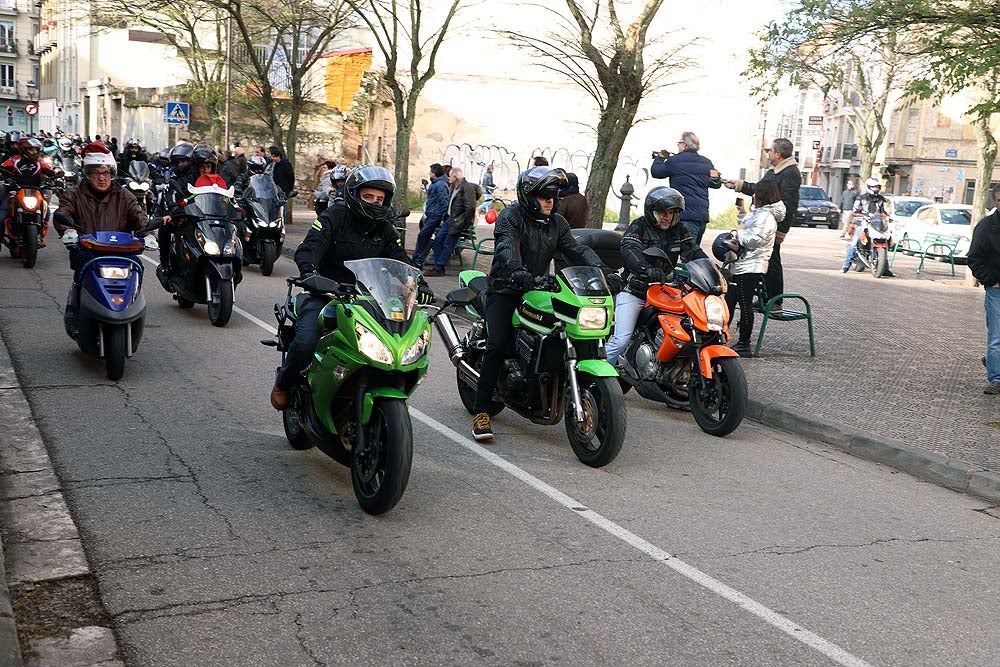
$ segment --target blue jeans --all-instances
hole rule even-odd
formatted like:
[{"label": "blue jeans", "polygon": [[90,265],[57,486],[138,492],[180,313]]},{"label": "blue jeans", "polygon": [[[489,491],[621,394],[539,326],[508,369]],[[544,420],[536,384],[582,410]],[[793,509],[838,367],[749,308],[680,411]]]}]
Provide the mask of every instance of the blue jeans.
[{"label": "blue jeans", "polygon": [[852,238],[848,245],[847,252],[844,262],[843,268],[850,268],[853,262],[856,252],[856,248],[861,236],[863,229],[863,225],[857,225]]},{"label": "blue jeans", "polygon": [[434,259],[435,269],[443,271],[459,239],[460,234],[450,234],[450,223],[446,220],[436,234],[434,242]]},{"label": "blue jeans", "polygon": [[418,234],[412,259],[412,263],[417,269],[421,269],[432,246],[434,234],[441,225],[441,220],[436,223],[427,220]]},{"label": "blue jeans", "polygon": [[682,221],[682,223],[689,232],[696,245],[700,246],[708,221]]},{"label": "blue jeans", "polygon": [[626,291],[622,291],[617,296],[614,316],[615,320],[614,334],[608,342],[606,350],[607,361],[614,366],[618,357],[625,349],[630,341],[640,313],[645,303],[645,299],[637,297]]},{"label": "blue jeans", "polygon": [[988,379],[990,383],[1000,382],[1000,287],[986,287],[985,306],[987,330],[987,342],[986,363]]}]

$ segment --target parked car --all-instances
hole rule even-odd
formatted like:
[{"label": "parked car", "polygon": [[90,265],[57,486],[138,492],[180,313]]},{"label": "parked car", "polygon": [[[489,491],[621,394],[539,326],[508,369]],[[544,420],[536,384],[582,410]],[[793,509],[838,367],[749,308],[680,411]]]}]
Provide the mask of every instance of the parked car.
[{"label": "parked car", "polygon": [[811,227],[826,226],[832,229],[838,229],[840,221],[840,210],[823,189],[816,186],[805,185],[800,186],[799,203],[793,223],[794,225]]},{"label": "parked car", "polygon": [[[963,236],[956,247],[955,259],[966,258],[971,241],[972,205],[932,203],[920,207],[915,211],[910,220],[900,225],[897,229],[899,236],[895,237],[897,241],[902,239],[904,234],[922,245],[926,234],[930,233]],[[917,248],[910,245],[910,254]]]},{"label": "parked car", "polygon": [[913,220],[913,215],[920,207],[934,203],[932,199],[924,197],[888,195],[887,200],[886,210],[890,217],[890,228],[893,233],[893,238],[901,238],[905,226]]}]

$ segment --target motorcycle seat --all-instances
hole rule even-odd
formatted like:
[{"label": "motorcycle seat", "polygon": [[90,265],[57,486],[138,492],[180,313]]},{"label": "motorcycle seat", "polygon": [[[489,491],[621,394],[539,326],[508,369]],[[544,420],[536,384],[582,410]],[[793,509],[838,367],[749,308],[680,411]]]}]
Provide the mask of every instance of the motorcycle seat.
[{"label": "motorcycle seat", "polygon": [[478,276],[469,281],[468,288],[475,290],[477,295],[474,301],[470,304],[480,315],[485,316],[486,310],[486,291],[488,284],[487,276]]}]

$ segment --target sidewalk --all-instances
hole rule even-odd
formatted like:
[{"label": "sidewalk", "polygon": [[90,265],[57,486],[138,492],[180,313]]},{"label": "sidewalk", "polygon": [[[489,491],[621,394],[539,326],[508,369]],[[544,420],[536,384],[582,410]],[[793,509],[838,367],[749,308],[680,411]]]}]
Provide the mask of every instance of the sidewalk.
[{"label": "sidewalk", "polygon": [[[916,273],[918,259],[897,254],[894,278],[875,280],[870,273],[840,272],[846,246],[835,231],[793,228],[782,248],[786,291],[802,293],[813,307],[817,357],[810,357],[805,322],[769,322],[761,358],[743,361],[750,390],[750,417],[767,425],[797,433],[913,474],[919,478],[1000,502],[1000,398],[981,393],[987,382],[981,359],[986,349],[982,289],[964,287],[965,266],[958,266],[952,278],[949,265],[929,261],[920,275]],[[301,223],[289,228],[285,252],[290,255],[307,230],[313,216],[302,216]],[[428,279],[435,292],[441,295],[454,287],[458,268],[451,264],[448,277]],[[406,244],[412,249],[417,220],[411,215]],[[480,238],[493,234],[489,225],[476,227]],[[709,249],[715,233],[708,232],[702,247]],[[491,257],[480,258],[480,269],[487,270]],[[755,322],[755,335],[761,322],[759,313]]]}]

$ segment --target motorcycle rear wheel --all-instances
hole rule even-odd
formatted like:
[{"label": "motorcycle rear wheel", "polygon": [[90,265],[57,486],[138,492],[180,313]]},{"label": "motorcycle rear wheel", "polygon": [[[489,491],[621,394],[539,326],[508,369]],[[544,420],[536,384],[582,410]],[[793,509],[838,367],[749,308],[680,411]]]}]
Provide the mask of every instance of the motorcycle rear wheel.
[{"label": "motorcycle rear wheel", "polygon": [[412,461],[412,425],[405,400],[384,398],[375,401],[369,424],[365,427],[365,445],[362,452],[354,446],[351,461],[351,477],[355,495],[362,509],[368,514],[377,515],[387,512],[398,503],[407,485]]},{"label": "motorcycle rear wheel", "polygon": [[303,426],[300,418],[302,406],[302,401],[309,399],[296,387],[292,387],[289,391],[289,404],[282,412],[282,421],[286,438],[293,449],[300,450],[306,450],[312,448],[313,444],[306,430]]},{"label": "motorcycle rear wheel", "polygon": [[23,230],[22,245],[23,243],[21,257],[24,268],[32,268],[35,264],[37,259],[39,228],[32,224],[26,224]]},{"label": "motorcycle rear wheel", "polygon": [[[459,395],[464,407],[470,415],[476,414],[476,398],[477,388],[470,386],[463,381],[461,371],[457,369],[456,373],[457,387]],[[502,402],[490,401],[486,411],[491,417],[495,416],[504,410],[505,406]],[[475,370],[479,371],[480,363],[474,364]]]},{"label": "motorcycle rear wheel", "polygon": [[852,267],[855,272],[864,272],[868,267],[859,259],[856,256],[853,261],[853,265]]},{"label": "motorcycle rear wheel", "polygon": [[127,357],[127,344],[126,325],[107,325],[103,327],[106,373],[109,380],[114,381],[120,380],[124,373],[125,362]]},{"label": "motorcycle rear wheel", "polygon": [[597,377],[579,373],[581,400],[584,404],[585,422],[577,422],[572,406],[567,405],[564,420],[568,438],[575,454],[582,463],[595,468],[602,467],[612,462],[618,455],[623,444],[626,430],[626,412],[623,394],[617,377]]},{"label": "motorcycle rear wheel", "polygon": [[730,434],[740,425],[745,414],[747,399],[747,385],[744,371],[736,358],[723,357],[712,359],[712,379],[705,379],[697,369],[692,371],[690,398],[692,416],[700,428],[706,433],[720,437]]}]

